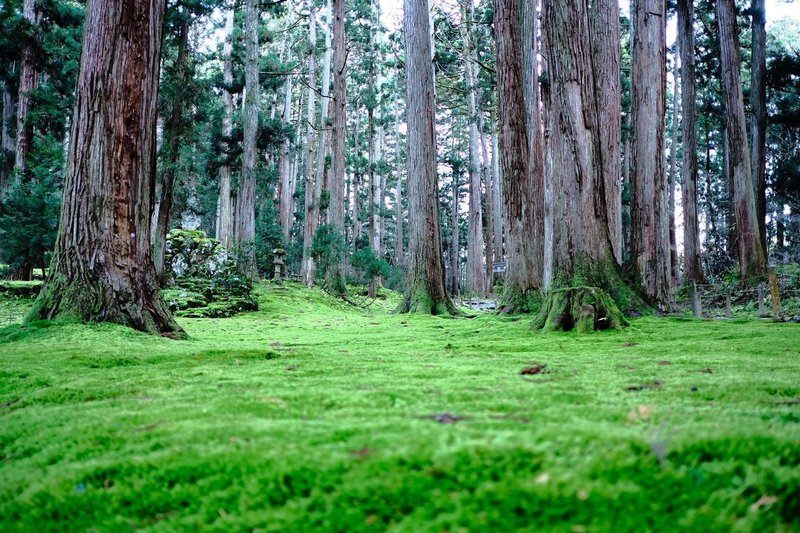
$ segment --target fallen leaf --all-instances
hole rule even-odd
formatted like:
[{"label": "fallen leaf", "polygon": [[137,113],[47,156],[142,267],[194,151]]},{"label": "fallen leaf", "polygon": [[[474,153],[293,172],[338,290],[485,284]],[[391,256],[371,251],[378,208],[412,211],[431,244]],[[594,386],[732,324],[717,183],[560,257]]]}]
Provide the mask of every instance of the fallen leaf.
[{"label": "fallen leaf", "polygon": [[658,365],[664,366],[669,365],[671,365],[671,362],[667,360],[660,360],[659,362],[658,360]]},{"label": "fallen leaf", "polygon": [[633,423],[639,420],[645,421],[651,419],[653,412],[653,407],[648,405],[639,405],[627,414],[628,422]]},{"label": "fallen leaf", "polygon": [[778,498],[774,496],[769,495],[765,495],[761,497],[757,501],[750,506],[749,510],[753,513],[763,507],[766,507],[778,502]]},{"label": "fallen leaf", "polygon": [[544,484],[548,483],[550,479],[550,475],[549,474],[545,472],[538,476],[534,481],[538,484]]},{"label": "fallen leaf", "polygon": [[528,367],[523,368],[520,372],[521,375],[534,375],[539,374],[544,372],[547,366],[546,364],[535,364]]},{"label": "fallen leaf", "polygon": [[587,491],[583,489],[580,489],[577,493],[577,498],[582,501],[583,501],[587,500],[589,496]]}]

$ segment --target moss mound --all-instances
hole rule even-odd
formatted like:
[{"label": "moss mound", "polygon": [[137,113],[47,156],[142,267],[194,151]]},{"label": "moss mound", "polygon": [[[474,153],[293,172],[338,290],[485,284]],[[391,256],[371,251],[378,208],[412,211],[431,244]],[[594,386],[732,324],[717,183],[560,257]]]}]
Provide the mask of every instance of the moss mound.
[{"label": "moss mound", "polygon": [[610,296],[598,287],[572,287],[551,291],[546,297],[539,312],[533,321],[533,328],[544,332],[576,330],[580,333],[590,333],[594,331],[610,329],[620,329],[628,324],[624,316]]}]

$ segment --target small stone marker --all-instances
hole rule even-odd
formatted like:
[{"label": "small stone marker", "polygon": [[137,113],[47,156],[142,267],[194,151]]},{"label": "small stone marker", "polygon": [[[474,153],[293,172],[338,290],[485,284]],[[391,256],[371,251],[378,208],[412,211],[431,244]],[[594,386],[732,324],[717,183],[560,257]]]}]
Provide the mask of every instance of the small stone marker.
[{"label": "small stone marker", "polygon": [[285,270],[285,264],[283,258],[285,255],[285,250],[282,248],[277,248],[273,250],[274,259],[273,260],[274,270],[273,279],[276,283],[281,284],[284,276]]}]

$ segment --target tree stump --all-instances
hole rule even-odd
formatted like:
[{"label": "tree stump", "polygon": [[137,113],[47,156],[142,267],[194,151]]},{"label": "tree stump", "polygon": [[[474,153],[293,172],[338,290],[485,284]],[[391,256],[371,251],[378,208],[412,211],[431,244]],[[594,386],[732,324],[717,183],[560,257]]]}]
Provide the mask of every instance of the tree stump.
[{"label": "tree stump", "polygon": [[547,295],[539,312],[533,322],[533,328],[544,332],[557,331],[570,331],[574,329],[581,333],[589,333],[595,331],[609,329],[620,329],[629,324],[613,300],[608,294],[598,287],[573,287],[554,290]]}]

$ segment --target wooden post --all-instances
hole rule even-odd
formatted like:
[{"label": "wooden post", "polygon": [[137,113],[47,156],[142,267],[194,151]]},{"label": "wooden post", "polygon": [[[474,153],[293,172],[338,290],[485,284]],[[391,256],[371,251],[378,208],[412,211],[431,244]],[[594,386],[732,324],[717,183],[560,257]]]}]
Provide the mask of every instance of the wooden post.
[{"label": "wooden post", "polygon": [[732,310],[731,293],[730,289],[726,289],[725,302],[725,314],[726,318],[730,319],[732,316]]},{"label": "wooden post", "polygon": [[770,269],[769,273],[770,289],[772,298],[773,318],[774,320],[778,321],[782,320],[781,303],[778,283],[776,274],[774,269]]},{"label": "wooden post", "polygon": [[702,308],[701,299],[697,289],[697,285],[696,282],[693,282],[692,287],[692,293],[691,293],[693,313],[695,318],[702,318]]},{"label": "wooden post", "polygon": [[760,283],[757,288],[758,306],[758,314],[759,318],[766,315],[764,299],[764,294],[763,287]]}]

